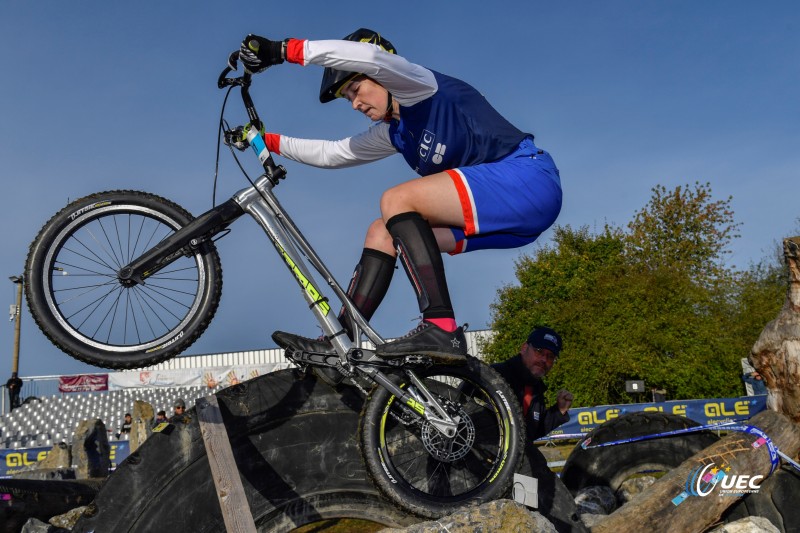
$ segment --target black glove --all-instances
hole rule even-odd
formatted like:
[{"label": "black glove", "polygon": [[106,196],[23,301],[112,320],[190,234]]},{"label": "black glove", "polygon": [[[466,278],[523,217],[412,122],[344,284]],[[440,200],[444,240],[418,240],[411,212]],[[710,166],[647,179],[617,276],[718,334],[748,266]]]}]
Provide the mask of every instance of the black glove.
[{"label": "black glove", "polygon": [[258,73],[273,65],[284,63],[284,48],[285,42],[279,41],[273,41],[250,33],[243,41],[240,48],[239,58],[244,66],[246,71],[252,73]]}]

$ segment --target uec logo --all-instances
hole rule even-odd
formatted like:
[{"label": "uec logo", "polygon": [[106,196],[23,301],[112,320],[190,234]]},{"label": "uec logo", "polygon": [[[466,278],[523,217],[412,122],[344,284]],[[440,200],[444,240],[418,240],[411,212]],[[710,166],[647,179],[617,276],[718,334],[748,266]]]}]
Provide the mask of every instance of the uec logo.
[{"label": "uec logo", "polygon": [[734,492],[757,492],[761,481],[765,477],[761,475],[752,476],[748,475],[725,474],[724,468],[718,468],[715,464],[711,463],[702,467],[698,467],[691,472],[686,483],[686,492],[692,495],[704,497],[709,495],[714,489],[719,484],[722,491],[729,493]]}]

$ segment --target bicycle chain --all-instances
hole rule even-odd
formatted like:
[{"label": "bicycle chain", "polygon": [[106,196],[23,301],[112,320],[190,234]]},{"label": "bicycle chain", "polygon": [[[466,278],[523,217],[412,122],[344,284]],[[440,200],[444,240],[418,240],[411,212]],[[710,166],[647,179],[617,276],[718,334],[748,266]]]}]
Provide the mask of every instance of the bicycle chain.
[{"label": "bicycle chain", "polygon": [[365,400],[368,396],[368,391],[366,391],[356,379],[355,380],[354,374],[348,376],[353,385],[361,391],[364,396]]}]

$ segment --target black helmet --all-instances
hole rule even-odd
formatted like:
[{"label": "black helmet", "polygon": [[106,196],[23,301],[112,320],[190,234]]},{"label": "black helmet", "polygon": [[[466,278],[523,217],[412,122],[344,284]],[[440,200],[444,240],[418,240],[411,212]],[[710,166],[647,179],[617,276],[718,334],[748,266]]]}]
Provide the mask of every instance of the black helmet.
[{"label": "black helmet", "polygon": [[[343,86],[362,73],[354,72],[348,72],[325,67],[320,90],[320,102],[325,103],[329,102],[341,96],[340,92]],[[391,42],[380,36],[380,34],[372,30],[361,28],[343,38],[343,40],[357,42],[365,42],[378,45],[384,50],[395,55],[396,51]]]}]

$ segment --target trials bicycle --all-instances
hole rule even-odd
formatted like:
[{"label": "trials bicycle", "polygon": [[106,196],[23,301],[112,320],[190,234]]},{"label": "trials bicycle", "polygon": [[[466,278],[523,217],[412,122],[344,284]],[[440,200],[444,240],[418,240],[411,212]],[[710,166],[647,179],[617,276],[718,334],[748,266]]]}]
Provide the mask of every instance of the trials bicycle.
[{"label": "trials bicycle", "polygon": [[[197,218],[173,202],[150,193],[124,190],[95,193],[70,203],[46,223],[30,246],[25,269],[27,298],[33,318],[47,337],[64,352],[86,363],[116,369],[138,368],[159,363],[184,351],[204,332],[217,310],[222,288],[221,264],[213,239],[246,212],[259,224],[301,288],[303,296],[337,354],[307,353],[290,345],[284,355],[303,369],[321,368],[340,373],[367,394],[360,422],[360,447],[368,473],[382,493],[398,506],[424,517],[438,517],[465,503],[480,503],[506,495],[522,453],[524,432],[518,404],[505,381],[485,364],[470,356],[464,365],[441,365],[424,356],[413,355],[397,360],[383,359],[349,338],[313,276],[309,264],[327,283],[352,321],[354,339],[361,340],[362,333],[376,346],[385,342],[360,313],[278,201],[273,190],[286,175],[285,167],[275,164],[259,132],[262,124],[249,93],[251,74],[228,77],[236,67],[237,51],[218,78],[218,88],[239,89],[250,122],[243,131],[265,172],[249,186]],[[361,383],[373,387],[369,394]]]}]

